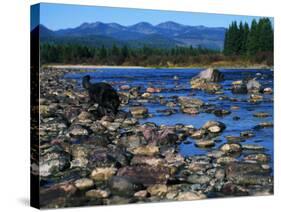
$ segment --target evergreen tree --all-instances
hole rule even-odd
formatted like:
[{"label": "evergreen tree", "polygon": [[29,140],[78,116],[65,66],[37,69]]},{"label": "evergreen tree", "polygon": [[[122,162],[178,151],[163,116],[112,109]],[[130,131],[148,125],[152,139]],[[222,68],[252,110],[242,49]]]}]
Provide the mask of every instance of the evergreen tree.
[{"label": "evergreen tree", "polygon": [[247,41],[247,51],[249,56],[253,56],[258,52],[259,46],[259,35],[258,26],[256,20],[254,19],[251,24],[251,27]]},{"label": "evergreen tree", "polygon": [[272,27],[271,22],[268,18],[263,18],[259,20],[258,27],[257,26],[259,34],[258,41],[259,46],[258,49],[259,51],[264,52],[269,51],[273,51],[273,31]]}]

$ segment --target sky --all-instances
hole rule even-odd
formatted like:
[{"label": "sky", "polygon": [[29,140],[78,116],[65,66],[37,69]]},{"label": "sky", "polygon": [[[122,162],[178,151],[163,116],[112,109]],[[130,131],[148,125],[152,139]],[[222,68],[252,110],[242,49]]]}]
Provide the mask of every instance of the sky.
[{"label": "sky", "polygon": [[[117,23],[126,26],[132,25],[141,22],[147,22],[155,25],[167,21],[173,21],[181,24],[194,26],[203,25],[209,27],[228,27],[230,23],[234,20],[238,22],[242,21],[250,23],[254,18],[258,19],[261,17],[254,16],[226,15],[206,13],[184,12],[171,11],[155,10],[133,9],[95,6],[86,6],[63,4],[58,4],[42,3],[40,6],[40,23],[52,30],[55,30],[76,27],[86,22],[90,23],[98,21],[106,23]],[[37,22],[31,19],[31,28],[33,29]],[[32,19],[36,19],[36,15]]]}]

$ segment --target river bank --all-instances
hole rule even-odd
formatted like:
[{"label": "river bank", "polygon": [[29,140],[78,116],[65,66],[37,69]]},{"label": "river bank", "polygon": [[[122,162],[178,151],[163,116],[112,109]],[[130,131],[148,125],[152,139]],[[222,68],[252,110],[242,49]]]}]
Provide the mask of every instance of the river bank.
[{"label": "river bank", "polygon": [[[183,200],[191,200],[221,197],[256,195],[273,195],[272,154],[268,152],[273,138],[273,111],[272,78],[271,73],[266,70],[247,73],[224,71],[224,81],[204,84],[200,80],[190,81],[199,70],[182,71],[176,73],[163,70],[156,73],[141,68],[124,73],[123,68],[110,71],[98,70],[92,73],[88,70],[57,68],[59,69],[41,69],[40,78],[40,186],[41,206],[45,208],[78,206],[85,205],[100,205]],[[81,77],[87,74],[93,75],[93,82],[105,81],[115,87],[122,102],[117,115],[113,117],[106,116],[98,118],[97,107],[88,103],[88,94],[81,86]],[[245,94],[238,94],[234,92],[245,88],[240,80],[248,75],[257,77],[264,89],[245,90]],[[256,87],[258,83],[251,81]],[[241,128],[234,128],[241,124]]]},{"label": "river bank", "polygon": [[46,68],[65,69],[110,69],[108,68],[115,69],[138,69],[161,68],[178,69],[195,68],[202,69],[211,67],[216,68],[227,69],[225,68],[232,69],[266,69],[273,70],[273,67],[271,66],[257,64],[247,65],[229,65],[223,64],[203,65],[196,64],[188,66],[156,66],[158,67],[153,66],[149,66],[145,67],[141,66],[120,66],[100,65],[88,65],[78,64],[72,65],[74,64],[55,65],[49,64],[51,65],[45,65],[42,67]]}]

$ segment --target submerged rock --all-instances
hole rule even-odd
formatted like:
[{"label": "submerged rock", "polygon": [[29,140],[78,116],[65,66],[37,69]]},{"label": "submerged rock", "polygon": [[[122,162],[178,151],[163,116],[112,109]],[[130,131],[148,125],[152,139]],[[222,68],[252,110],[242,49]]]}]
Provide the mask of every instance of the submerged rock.
[{"label": "submerged rock", "polygon": [[256,114],[255,112],[253,116],[256,117],[261,118],[265,118],[270,116],[269,113],[265,112],[256,112]]},{"label": "submerged rock", "polygon": [[195,145],[198,147],[203,148],[207,148],[215,146],[215,142],[212,140],[199,140],[195,142]]}]

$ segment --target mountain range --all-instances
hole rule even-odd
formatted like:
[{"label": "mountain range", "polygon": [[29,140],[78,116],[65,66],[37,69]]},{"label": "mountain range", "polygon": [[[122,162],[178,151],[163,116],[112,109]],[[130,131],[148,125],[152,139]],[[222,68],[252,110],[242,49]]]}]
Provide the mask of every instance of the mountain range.
[{"label": "mountain range", "polygon": [[224,39],[226,28],[220,27],[193,26],[185,25],[170,21],[154,25],[146,22],[142,22],[129,26],[125,26],[115,23],[104,23],[100,22],[88,23],[84,23],[77,27],[57,30],[53,30],[49,29],[43,25],[39,25],[41,42],[68,43],[76,43],[95,46],[99,46],[103,45],[107,47],[111,47],[114,44],[118,46],[127,45],[133,47],[141,47],[145,45],[153,47],[165,48],[169,48],[177,46],[191,46],[196,47],[200,46],[205,48],[221,50],[223,47]]}]

